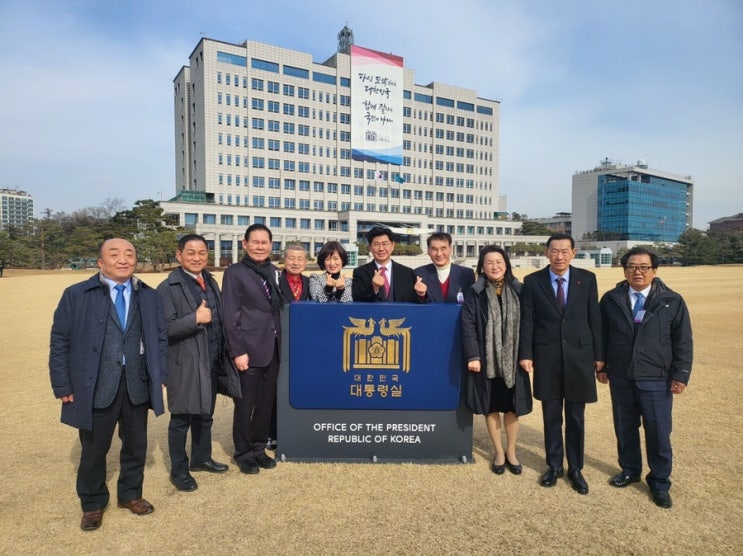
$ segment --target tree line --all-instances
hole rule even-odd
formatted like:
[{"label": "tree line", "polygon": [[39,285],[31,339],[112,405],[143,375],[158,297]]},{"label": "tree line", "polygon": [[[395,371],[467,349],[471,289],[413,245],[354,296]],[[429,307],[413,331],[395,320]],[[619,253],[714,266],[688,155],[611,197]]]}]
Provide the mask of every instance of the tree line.
[{"label": "tree line", "polygon": [[155,200],[138,200],[131,209],[125,209],[121,199],[109,199],[101,206],[84,208],[71,213],[53,213],[50,209],[45,210],[43,218],[31,220],[21,227],[10,227],[0,231],[0,259],[6,267],[34,269],[55,269],[73,267],[95,266],[98,248],[102,241],[114,237],[121,237],[129,240],[137,247],[139,262],[148,262],[156,272],[162,269],[164,264],[173,262],[178,237],[187,230],[167,224],[163,210]]}]

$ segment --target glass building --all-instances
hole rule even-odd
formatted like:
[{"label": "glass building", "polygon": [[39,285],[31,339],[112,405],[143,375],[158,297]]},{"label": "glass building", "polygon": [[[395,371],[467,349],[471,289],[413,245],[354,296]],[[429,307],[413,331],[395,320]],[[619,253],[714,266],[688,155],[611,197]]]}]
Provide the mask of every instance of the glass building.
[{"label": "glass building", "polygon": [[575,240],[593,243],[603,241],[623,242],[627,244],[676,242],[679,236],[692,226],[693,206],[693,181],[690,176],[682,176],[649,168],[643,159],[632,165],[624,165],[613,163],[607,159],[594,169],[574,173],[572,187],[572,227]]}]

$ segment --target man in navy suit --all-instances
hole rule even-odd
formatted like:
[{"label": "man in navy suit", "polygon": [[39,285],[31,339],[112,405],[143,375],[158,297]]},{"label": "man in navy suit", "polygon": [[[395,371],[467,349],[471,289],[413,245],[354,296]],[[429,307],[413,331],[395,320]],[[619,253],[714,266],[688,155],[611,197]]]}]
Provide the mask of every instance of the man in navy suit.
[{"label": "man in navy suit", "polygon": [[463,304],[466,292],[475,281],[474,271],[470,268],[451,263],[452,247],[452,239],[450,234],[443,232],[436,232],[427,238],[428,254],[433,263],[416,268],[414,272],[417,281],[415,289],[420,301],[425,303],[432,302],[439,303],[443,302]]},{"label": "man in navy suit", "polygon": [[121,440],[119,477],[117,484],[118,506],[139,515],[151,514],[155,508],[141,496],[146,461],[148,412],[151,408],[156,416],[164,412],[162,388],[167,381],[167,361],[168,345],[167,328],[157,292],[134,276],[137,263],[136,247],[122,237],[103,241],[99,249],[98,260],[99,273],[66,289],[54,314],[50,345],[49,366],[52,389],[62,403],[62,422],[78,429],[81,449],[77,478],[77,491],[83,510],[81,530],[91,531],[99,528],[110,497],[107,485],[107,455],[117,426]]},{"label": "man in navy suit", "polygon": [[[567,455],[569,480],[574,490],[583,495],[588,494],[588,485],[581,473],[584,457],[584,419],[585,403],[597,402],[595,373],[603,369],[604,361],[601,331],[601,319],[596,278],[592,272],[570,266],[570,262],[575,256],[574,238],[566,234],[554,234],[548,239],[546,254],[550,266],[526,276],[521,293],[521,320],[519,350],[519,362],[523,369],[533,374],[534,395],[542,404],[547,470],[540,479],[541,486],[552,487],[563,474],[563,457]],[[563,409],[565,417],[565,447],[562,439]]]},{"label": "man in navy suit", "polygon": [[353,270],[352,291],[353,301],[372,302],[417,302],[417,296],[415,290],[416,279],[412,269],[396,262],[391,259],[395,246],[393,233],[388,227],[380,226],[375,226],[367,232],[367,241],[369,245],[369,250],[374,260]]},{"label": "man in navy suit", "polygon": [[247,228],[242,244],[246,255],[242,261],[227,268],[223,277],[222,292],[224,333],[228,354],[239,373],[242,397],[234,400],[233,437],[235,450],[234,459],[242,473],[251,474],[277,466],[275,460],[266,454],[271,413],[279,369],[280,315],[284,302],[278,283],[278,269],[271,263],[272,233],[264,224],[254,224]]}]

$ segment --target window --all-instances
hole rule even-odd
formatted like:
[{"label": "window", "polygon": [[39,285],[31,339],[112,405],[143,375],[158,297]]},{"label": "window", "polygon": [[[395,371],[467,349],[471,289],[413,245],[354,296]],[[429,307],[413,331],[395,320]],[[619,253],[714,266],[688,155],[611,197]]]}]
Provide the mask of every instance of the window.
[{"label": "window", "polygon": [[265,162],[264,158],[262,157],[253,157],[252,162],[252,167],[255,168],[264,168]]},{"label": "window", "polygon": [[295,162],[291,160],[284,160],[284,164],[283,166],[285,171],[295,171]]},{"label": "window", "polygon": [[295,112],[295,105],[293,104],[288,103],[284,103],[284,111],[283,109],[284,115],[288,115],[293,116]]},{"label": "window", "polygon": [[264,87],[264,81],[261,79],[256,78],[252,78],[251,83],[251,89],[259,91],[263,91]]},{"label": "window", "polygon": [[310,97],[310,92],[309,88],[303,87],[298,87],[297,90],[297,94],[298,98],[305,99],[309,99]]},{"label": "window", "polygon": [[295,132],[295,124],[288,122],[284,122],[283,131],[287,134],[294,134]]},{"label": "window", "polygon": [[268,131],[271,132],[279,132],[280,130],[280,122],[275,120],[268,120]]},{"label": "window", "polygon": [[253,129],[262,130],[264,129],[264,120],[261,118],[252,118],[252,127]]},{"label": "window", "polygon": [[288,84],[284,84],[283,89],[283,93],[285,96],[289,96],[293,97],[295,94],[295,87],[292,85]]},{"label": "window", "polygon": [[325,220],[319,219],[315,219],[314,222],[314,229],[317,230],[325,230]]},{"label": "window", "polygon": [[268,161],[268,169],[279,170],[280,168],[280,160],[276,158],[269,158]]},{"label": "window", "polygon": [[264,103],[263,99],[256,98],[252,98],[252,108],[255,110],[261,110],[261,112],[264,108]]},{"label": "window", "polygon": [[203,224],[209,224],[213,225],[216,224],[216,215],[214,214],[203,214],[202,220]]},{"label": "window", "polygon": [[295,152],[295,143],[293,142],[288,141],[284,141],[283,148],[284,152],[292,153]]}]

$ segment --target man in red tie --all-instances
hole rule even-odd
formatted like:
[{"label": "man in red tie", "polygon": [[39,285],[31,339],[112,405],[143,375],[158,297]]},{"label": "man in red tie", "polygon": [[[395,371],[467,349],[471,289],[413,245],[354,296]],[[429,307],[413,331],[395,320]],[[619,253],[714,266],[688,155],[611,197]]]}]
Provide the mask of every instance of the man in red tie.
[{"label": "man in red tie", "polygon": [[[168,445],[171,464],[171,481],[178,490],[187,492],[197,489],[197,483],[188,471],[226,472],[229,466],[212,460],[211,431],[223,350],[222,315],[219,286],[206,268],[208,260],[208,245],[201,235],[187,234],[180,239],[175,256],[181,266],[173,271],[157,288],[168,327],[169,338],[167,397],[171,416],[168,432]],[[186,454],[186,442],[189,429],[191,434],[191,461]]]},{"label": "man in red tie", "polygon": [[389,228],[382,226],[376,226],[367,232],[367,241],[369,245],[369,251],[373,258],[372,261],[354,270],[352,284],[353,301],[374,302],[394,301],[399,302],[415,302],[419,300],[414,289],[416,283],[416,279],[412,269],[396,262],[391,259],[395,247],[394,234]]},{"label": "man in red tie", "polygon": [[301,274],[305,271],[307,262],[307,253],[305,248],[299,244],[291,244],[286,246],[284,258],[284,269],[279,278],[279,285],[286,302],[301,301],[309,299],[309,278]]}]

